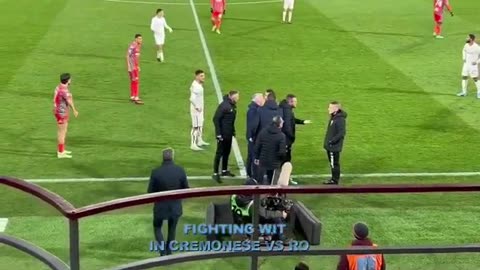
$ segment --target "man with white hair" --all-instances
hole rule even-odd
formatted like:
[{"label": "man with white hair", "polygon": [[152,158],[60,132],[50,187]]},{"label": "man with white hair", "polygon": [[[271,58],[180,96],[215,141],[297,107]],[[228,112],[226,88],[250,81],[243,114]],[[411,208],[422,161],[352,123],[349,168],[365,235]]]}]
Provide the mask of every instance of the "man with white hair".
[{"label": "man with white hair", "polygon": [[257,136],[260,130],[259,129],[260,120],[259,113],[259,108],[262,107],[265,102],[265,96],[261,93],[257,93],[253,95],[252,100],[248,107],[246,121],[247,126],[246,131],[246,137],[248,144],[248,154],[246,168],[246,172],[248,177],[256,177],[254,166],[255,167],[253,162],[254,156],[254,144]]}]

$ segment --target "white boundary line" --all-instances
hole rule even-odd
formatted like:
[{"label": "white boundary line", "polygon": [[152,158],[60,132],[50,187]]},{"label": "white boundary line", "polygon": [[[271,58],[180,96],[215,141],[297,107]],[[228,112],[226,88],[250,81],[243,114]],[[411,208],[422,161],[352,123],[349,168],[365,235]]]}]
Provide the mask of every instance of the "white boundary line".
[{"label": "white boundary line", "polygon": [[[218,80],[216,72],[209,50],[198,16],[193,0],[190,0],[190,4],[199,36],[202,46],[207,63],[209,67],[210,72],[213,83],[218,99],[218,103],[221,103],[223,101],[223,97],[219,81]],[[240,175],[244,177],[246,176],[246,172],[242,156],[235,136],[232,141],[232,147],[237,164],[240,171]]]},{"label": "white boundary line", "polygon": [[0,218],[0,233],[4,232],[6,229],[9,219],[7,218]]},{"label": "white boundary line", "polygon": [[[174,5],[185,6],[190,5],[189,3],[173,2],[163,2],[143,1],[139,1],[119,0],[104,0],[107,2],[123,3],[136,4],[140,4],[161,5]],[[241,5],[260,4],[279,3],[282,1],[280,0],[266,0],[264,1],[254,1],[238,2],[228,3],[229,7],[231,5]],[[210,5],[210,3],[198,3],[194,5]]]},{"label": "white boundary line", "polygon": [[[459,177],[480,176],[480,172],[439,172],[437,173],[378,173],[356,174],[345,174],[341,177],[348,178],[377,178],[400,177],[410,178],[411,177]],[[26,181],[34,183],[68,183],[72,182],[76,183],[87,182],[140,182],[147,181],[150,177],[123,177],[121,178],[80,178],[58,179],[27,179]],[[305,179],[313,179],[326,178],[332,176],[329,174],[310,174],[306,175],[293,175],[292,178]],[[187,180],[207,180],[211,179],[211,176],[189,176]],[[245,179],[245,177],[234,177],[230,179]]]}]

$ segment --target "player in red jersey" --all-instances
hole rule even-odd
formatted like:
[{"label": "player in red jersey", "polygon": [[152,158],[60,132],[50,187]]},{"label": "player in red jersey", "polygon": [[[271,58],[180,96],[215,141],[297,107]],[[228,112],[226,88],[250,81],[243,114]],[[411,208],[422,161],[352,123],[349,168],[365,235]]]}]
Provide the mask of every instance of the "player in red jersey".
[{"label": "player in red jersey", "polygon": [[441,34],[443,19],[443,14],[445,7],[450,12],[451,16],[454,16],[451,5],[450,6],[449,0],[434,0],[434,20],[435,24],[433,36],[436,38],[444,38]]},{"label": "player in red jersey", "polygon": [[65,149],[65,140],[67,132],[69,116],[69,109],[72,108],[75,118],[79,115],[74,105],[73,98],[68,88],[71,82],[71,76],[68,72],[60,75],[60,84],[56,87],[53,102],[54,100],[54,113],[57,123],[57,140],[58,144],[57,155],[58,158],[72,158],[71,153]]},{"label": "player in red jersey", "polygon": [[221,33],[220,30],[222,22],[222,18],[225,13],[226,9],[226,0],[210,0],[211,4],[211,11],[212,15],[211,19],[213,24],[212,31],[216,31],[219,35]]},{"label": "player in red jersey", "polygon": [[142,105],[143,101],[139,97],[139,86],[140,68],[139,64],[140,52],[142,44],[142,34],[136,34],[135,39],[130,45],[127,51],[126,57],[127,63],[127,67],[130,79],[130,89],[131,93],[130,96],[130,100],[136,104]]}]

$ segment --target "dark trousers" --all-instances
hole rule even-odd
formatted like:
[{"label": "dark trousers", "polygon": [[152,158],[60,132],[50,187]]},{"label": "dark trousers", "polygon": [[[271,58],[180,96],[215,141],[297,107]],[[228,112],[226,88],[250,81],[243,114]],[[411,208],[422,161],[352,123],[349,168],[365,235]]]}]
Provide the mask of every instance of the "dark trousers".
[{"label": "dark trousers", "polygon": [[272,182],[275,183],[278,181],[280,169],[281,168],[271,169],[263,167],[260,165],[257,170],[257,179],[256,177],[257,182],[258,182],[263,185],[272,185]]},{"label": "dark trousers", "polygon": [[232,138],[231,136],[229,137],[224,137],[223,140],[217,140],[217,147],[215,156],[214,161],[214,173],[218,173],[219,171],[220,160],[222,160],[222,171],[227,171],[228,169],[228,161],[231,150],[232,142]]},{"label": "dark trousers", "polygon": [[292,152],[292,144],[291,144],[287,145],[287,147],[286,156],[284,162],[291,162],[292,158],[291,154]]},{"label": "dark trousers", "polygon": [[169,247],[170,243],[171,242],[175,240],[176,234],[176,229],[178,221],[180,217],[179,216],[175,216],[173,217],[168,218],[168,233],[167,242],[164,242],[164,239],[162,231],[163,220],[156,224],[159,224],[159,226],[155,226],[154,229],[155,238],[157,242],[161,245],[164,243],[166,248],[162,251],[160,251],[161,256],[169,255],[173,253],[172,252]]},{"label": "dark trousers", "polygon": [[340,173],[341,175],[340,166],[340,152],[333,152],[327,151],[327,154],[329,162],[331,169],[332,180],[338,183],[340,179]]},{"label": "dark trousers", "polygon": [[248,144],[248,154],[246,168],[246,173],[248,177],[256,178],[257,176],[257,170],[258,166],[254,164],[254,143],[249,141]]}]

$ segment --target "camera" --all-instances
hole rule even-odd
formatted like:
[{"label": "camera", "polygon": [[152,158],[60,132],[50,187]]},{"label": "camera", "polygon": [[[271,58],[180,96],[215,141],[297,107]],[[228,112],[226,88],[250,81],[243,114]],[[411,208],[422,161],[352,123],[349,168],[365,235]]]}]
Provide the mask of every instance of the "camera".
[{"label": "camera", "polygon": [[293,201],[282,197],[276,196],[269,196],[267,197],[262,199],[261,203],[261,207],[263,207],[268,210],[273,211],[286,211],[286,212],[290,211],[290,210],[293,205]]}]

